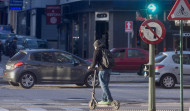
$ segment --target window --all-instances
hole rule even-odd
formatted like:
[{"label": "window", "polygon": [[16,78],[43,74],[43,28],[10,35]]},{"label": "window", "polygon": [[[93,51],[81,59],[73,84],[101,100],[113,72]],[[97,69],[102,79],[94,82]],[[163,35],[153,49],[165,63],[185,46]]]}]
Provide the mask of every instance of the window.
[{"label": "window", "polygon": [[159,63],[163,61],[167,56],[163,54],[159,54],[159,55],[155,57],[155,63]]},{"label": "window", "polygon": [[59,63],[72,63],[72,57],[68,56],[64,53],[60,52],[55,52],[56,61]]},{"label": "window", "polygon": [[53,60],[53,56],[52,52],[43,52],[42,55],[42,61],[45,62],[55,62]]},{"label": "window", "polygon": [[133,49],[129,49],[128,52],[128,57],[145,57],[145,54],[143,53],[139,50]]},{"label": "window", "polygon": [[[188,54],[183,54],[183,64],[190,64],[190,55]],[[175,63],[180,64],[180,54],[175,54],[177,55],[173,55],[172,58]]]},{"label": "window", "polygon": [[30,57],[31,60],[37,61],[41,61],[41,53],[37,52],[38,53],[32,53]]},{"label": "window", "polygon": [[17,53],[9,60],[14,61],[21,60],[27,55],[25,53],[20,51],[20,52]]},{"label": "window", "polygon": [[125,49],[120,49],[122,50],[117,50],[113,52],[112,53],[114,58],[124,58],[125,56]]}]

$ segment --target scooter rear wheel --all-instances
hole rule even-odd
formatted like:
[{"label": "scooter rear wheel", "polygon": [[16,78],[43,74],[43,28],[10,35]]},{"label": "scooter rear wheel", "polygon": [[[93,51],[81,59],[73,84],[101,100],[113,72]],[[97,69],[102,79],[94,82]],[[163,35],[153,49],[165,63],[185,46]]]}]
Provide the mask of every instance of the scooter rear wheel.
[{"label": "scooter rear wheel", "polygon": [[116,110],[118,110],[120,108],[120,104],[119,101],[115,100],[113,100],[111,104],[112,107]]},{"label": "scooter rear wheel", "polygon": [[95,109],[96,105],[95,101],[93,99],[89,101],[89,109],[91,110]]}]

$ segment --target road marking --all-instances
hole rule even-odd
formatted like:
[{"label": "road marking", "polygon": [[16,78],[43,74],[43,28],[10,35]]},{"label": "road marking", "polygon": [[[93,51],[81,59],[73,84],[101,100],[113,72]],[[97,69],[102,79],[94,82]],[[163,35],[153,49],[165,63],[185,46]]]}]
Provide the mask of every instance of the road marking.
[{"label": "road marking", "polygon": [[6,109],[5,109],[0,107],[0,111],[10,111]]},{"label": "road marking", "polygon": [[[35,107],[27,107],[23,108],[26,109],[28,111],[48,111],[46,109]],[[1,111],[1,110],[0,109],[0,111]]]},{"label": "road marking", "polygon": [[67,98],[67,100],[86,100],[86,98]]},{"label": "road marking", "polygon": [[60,108],[63,109],[67,111],[83,111],[83,109],[77,108]]}]

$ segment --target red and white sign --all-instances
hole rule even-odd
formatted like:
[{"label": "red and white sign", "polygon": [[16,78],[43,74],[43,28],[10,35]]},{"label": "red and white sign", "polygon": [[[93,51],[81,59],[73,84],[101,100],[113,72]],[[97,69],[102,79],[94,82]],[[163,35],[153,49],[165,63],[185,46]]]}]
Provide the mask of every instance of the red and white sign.
[{"label": "red and white sign", "polygon": [[187,0],[177,0],[174,5],[167,18],[169,20],[190,20],[190,6]]},{"label": "red and white sign", "polygon": [[59,5],[47,5],[46,8],[46,24],[60,24],[61,22],[61,6]]},{"label": "red and white sign", "polygon": [[125,32],[133,32],[133,22],[131,21],[125,21]]},{"label": "red and white sign", "polygon": [[145,21],[141,24],[140,29],[140,34],[141,38],[145,43],[152,44],[156,44],[160,42],[164,39],[166,32],[164,24],[160,21],[155,19],[150,19]]}]

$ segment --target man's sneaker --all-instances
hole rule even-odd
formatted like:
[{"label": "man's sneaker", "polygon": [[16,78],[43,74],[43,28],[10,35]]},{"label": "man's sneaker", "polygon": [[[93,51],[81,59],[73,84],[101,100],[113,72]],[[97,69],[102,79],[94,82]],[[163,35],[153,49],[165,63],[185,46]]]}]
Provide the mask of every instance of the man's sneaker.
[{"label": "man's sneaker", "polygon": [[103,100],[97,103],[100,105],[108,105],[112,103],[109,101],[103,101]]}]

